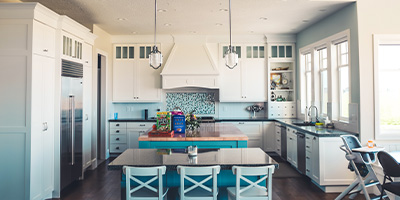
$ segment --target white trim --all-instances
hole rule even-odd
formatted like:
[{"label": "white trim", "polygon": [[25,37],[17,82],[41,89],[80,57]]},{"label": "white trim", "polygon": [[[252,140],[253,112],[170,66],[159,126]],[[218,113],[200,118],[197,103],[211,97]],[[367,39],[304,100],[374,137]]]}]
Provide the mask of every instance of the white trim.
[{"label": "white trim", "polygon": [[385,133],[381,133],[379,105],[379,92],[378,94],[379,88],[379,45],[382,44],[399,44],[400,46],[400,34],[374,34],[373,36],[373,40],[374,48],[373,46],[374,53],[373,51],[374,57],[374,105],[375,117],[374,121],[375,125],[375,139],[378,140],[387,140],[400,139],[400,129],[396,131],[390,131]]}]

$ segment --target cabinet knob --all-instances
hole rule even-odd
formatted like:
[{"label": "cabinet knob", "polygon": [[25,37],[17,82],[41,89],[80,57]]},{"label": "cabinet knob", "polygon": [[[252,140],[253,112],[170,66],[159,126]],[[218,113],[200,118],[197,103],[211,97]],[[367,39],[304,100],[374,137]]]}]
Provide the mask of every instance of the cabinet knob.
[{"label": "cabinet knob", "polygon": [[278,139],[277,141],[279,142],[281,140]]},{"label": "cabinet knob", "polygon": [[306,137],[306,139],[310,139],[310,137]]},{"label": "cabinet knob", "polygon": [[310,146],[306,146],[306,148],[310,148]]},{"label": "cabinet knob", "polygon": [[119,126],[121,124],[116,124],[116,126]]},{"label": "cabinet knob", "polygon": [[116,133],[119,133],[121,131],[117,130],[116,129]]},{"label": "cabinet knob", "polygon": [[117,141],[121,140],[119,139],[121,138],[116,138]]},{"label": "cabinet knob", "polygon": [[48,52],[48,49],[43,49],[43,52]]},{"label": "cabinet knob", "polygon": [[140,124],[140,126],[145,126],[145,124]]},{"label": "cabinet knob", "polygon": [[310,157],[306,157],[306,159],[310,159]]},{"label": "cabinet knob", "polygon": [[305,170],[308,172],[310,172],[310,170],[308,169]]},{"label": "cabinet knob", "polygon": [[90,61],[85,61],[85,63],[88,63]]},{"label": "cabinet knob", "polygon": [[118,150],[121,148],[117,147],[115,148]]}]

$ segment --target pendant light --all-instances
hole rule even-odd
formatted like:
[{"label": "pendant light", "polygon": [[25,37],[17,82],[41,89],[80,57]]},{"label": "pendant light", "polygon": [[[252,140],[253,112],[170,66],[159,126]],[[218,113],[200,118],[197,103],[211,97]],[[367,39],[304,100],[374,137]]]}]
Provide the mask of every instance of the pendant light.
[{"label": "pendant light", "polygon": [[149,55],[149,62],[151,67],[155,69],[157,69],[161,67],[163,60],[163,56],[159,50],[158,49],[156,45],[156,29],[157,11],[157,0],[155,0],[155,16],[154,33],[154,45],[150,54]]},{"label": "pendant light", "polygon": [[238,62],[238,54],[237,54],[232,46],[232,42],[231,19],[231,0],[229,0],[229,20],[230,38],[230,43],[228,48],[224,56],[225,60],[225,64],[228,68],[232,69],[237,66]]}]

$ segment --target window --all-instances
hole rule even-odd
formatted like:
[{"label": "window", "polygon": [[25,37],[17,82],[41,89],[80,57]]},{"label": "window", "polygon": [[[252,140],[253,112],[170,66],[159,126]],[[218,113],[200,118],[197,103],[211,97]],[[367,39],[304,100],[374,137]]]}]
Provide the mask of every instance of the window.
[{"label": "window", "polygon": [[327,49],[325,46],[324,48],[317,50],[318,58],[318,68],[320,80],[320,101],[321,115],[323,116],[327,116],[327,107],[329,91],[328,90],[328,62]]},{"label": "window", "polygon": [[[312,70],[311,53],[307,52],[309,53],[302,54],[301,57],[301,86],[301,100],[302,104],[301,107],[304,108],[307,106],[308,109],[311,105],[312,95]],[[301,109],[301,113],[306,114],[303,109]]]},{"label": "window", "polygon": [[337,60],[337,64],[338,84],[338,95],[339,113],[338,111],[339,116],[339,120],[346,121],[350,120],[349,119],[349,105],[350,101],[349,68],[349,60],[348,41],[343,41],[343,42],[336,44]]},{"label": "window", "polygon": [[400,138],[400,79],[399,81],[400,73],[400,35],[374,35],[374,58],[375,62],[374,64],[375,72],[374,70],[375,78],[374,82],[375,88],[375,119],[376,129],[375,131],[377,139],[394,139]]}]

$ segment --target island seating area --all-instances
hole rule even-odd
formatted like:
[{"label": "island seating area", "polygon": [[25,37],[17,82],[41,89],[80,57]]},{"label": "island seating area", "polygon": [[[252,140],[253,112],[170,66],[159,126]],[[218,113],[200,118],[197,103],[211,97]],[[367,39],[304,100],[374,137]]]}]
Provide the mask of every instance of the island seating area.
[{"label": "island seating area", "polygon": [[[138,139],[139,143],[139,148],[144,149],[144,148],[163,149],[184,149],[190,146],[196,146],[199,148],[246,148],[247,146],[248,136],[242,132],[234,125],[229,123],[216,123],[211,125],[213,126],[201,127],[199,128],[198,133],[192,136],[188,136],[184,134],[175,134],[174,137],[150,137],[146,134],[141,135]],[[147,130],[150,131],[151,129]]]}]

